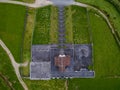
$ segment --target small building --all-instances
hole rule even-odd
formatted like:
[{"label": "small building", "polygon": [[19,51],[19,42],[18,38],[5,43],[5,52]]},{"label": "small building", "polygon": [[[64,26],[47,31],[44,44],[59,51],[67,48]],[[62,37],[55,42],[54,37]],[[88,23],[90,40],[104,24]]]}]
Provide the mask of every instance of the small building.
[{"label": "small building", "polygon": [[55,67],[56,65],[58,67],[60,72],[64,72],[66,68],[66,67],[70,65],[70,59],[71,59],[69,55],[60,55],[54,58]]}]

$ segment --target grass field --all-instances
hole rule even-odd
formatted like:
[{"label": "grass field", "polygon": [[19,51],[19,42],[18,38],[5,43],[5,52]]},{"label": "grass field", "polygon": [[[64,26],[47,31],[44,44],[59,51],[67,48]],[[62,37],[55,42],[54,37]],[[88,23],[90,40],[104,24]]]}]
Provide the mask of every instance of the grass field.
[{"label": "grass field", "polygon": [[120,74],[119,75],[120,69],[119,67],[120,63],[120,49],[117,44],[114,38],[111,33],[110,29],[109,28],[105,22],[102,18],[96,15],[95,17],[95,13],[91,12],[89,12],[90,17],[90,21],[92,29],[93,38],[94,52],[94,66],[96,73],[96,77],[105,77],[117,75],[119,76]]},{"label": "grass field", "polygon": [[33,44],[49,44],[50,39],[49,35],[50,31],[50,20],[51,6],[47,6],[45,7],[39,8],[37,9],[36,20],[34,32],[33,37]]},{"label": "grass field", "polygon": [[67,19],[66,23],[68,22],[70,24],[66,24],[66,33],[66,35],[67,33],[66,38],[68,42],[72,42],[72,39],[74,43],[77,44],[86,44],[90,43],[89,29],[88,31],[89,26],[88,25],[87,12],[86,8],[79,8],[76,6],[68,6],[70,7],[66,7],[66,15],[67,13],[66,18],[67,18],[66,21]]},{"label": "grass field", "polygon": [[72,29],[73,31],[72,19],[72,15],[73,13],[70,6],[69,7],[65,7],[65,24],[66,32],[65,30],[66,35],[65,37],[66,39],[66,43],[73,43],[73,33]]},{"label": "grass field", "polygon": [[46,44],[57,43],[57,37],[58,39],[57,34],[57,27],[58,29],[57,25],[58,21],[57,23],[57,8],[53,6],[47,6],[45,7],[39,8],[37,11],[36,20],[34,32],[33,37],[33,44]]},{"label": "grass field", "polygon": [[21,52],[21,50],[22,36],[24,29],[24,23],[25,17],[26,7],[17,5],[8,4],[4,4],[0,3],[0,37],[4,42],[10,50],[14,56],[17,62],[20,62]]},{"label": "grass field", "polygon": [[27,84],[29,88],[29,90],[65,90],[65,80],[59,80],[61,79],[57,80],[47,80],[49,81],[45,80],[46,81],[42,80],[37,81],[31,80],[32,81],[25,79],[24,80]]},{"label": "grass field", "polygon": [[[89,13],[91,29],[93,40],[93,47],[94,61],[95,78],[93,79],[72,79],[68,81],[69,85],[69,90],[81,90],[79,89],[86,90],[118,90],[120,89],[119,82],[120,84],[120,79],[117,77],[120,77],[120,67],[119,69],[120,61],[120,49],[117,44],[111,32],[111,31],[106,23],[103,18],[98,15],[94,11],[90,10],[87,12]],[[80,7],[76,6],[76,7],[78,11],[75,13],[73,14],[78,14],[78,16],[81,9]],[[73,17],[73,21],[74,19],[76,17]],[[79,27],[79,22],[78,25]],[[74,24],[76,24],[75,22]]]},{"label": "grass field", "polygon": [[[14,88],[16,90],[23,90],[23,89],[16,76],[14,70],[8,57],[6,53],[2,48],[0,45],[0,63],[1,61],[0,66],[0,75],[1,73],[0,78],[0,90],[11,90],[11,89],[7,84],[8,81],[13,89]],[[5,80],[3,79],[2,79],[1,75],[4,76]]]},{"label": "grass field", "polygon": [[[32,37],[33,32],[34,28],[35,18],[36,13],[36,9],[30,8],[28,8],[27,20],[26,24],[27,22],[24,34],[23,44],[23,48],[22,52],[23,52],[22,58],[22,62],[29,61],[30,63],[31,59],[31,51]],[[29,74],[29,65],[26,67],[22,67],[22,75],[24,76],[28,76]]]},{"label": "grass field", "polygon": [[58,8],[54,6],[51,6],[51,14],[50,21],[51,19],[50,30],[50,42],[51,44],[55,44],[58,43]]},{"label": "grass field", "polygon": [[69,84],[68,90],[120,90],[120,84],[119,86],[120,80],[120,79],[118,79],[112,78],[114,79],[109,78],[105,79],[104,78],[102,79],[73,79],[69,80],[68,84]]},{"label": "grass field", "polygon": [[72,16],[73,20],[72,18],[73,26],[73,35],[74,43],[77,44],[86,44],[90,43],[90,38],[88,28],[89,28],[87,18],[87,12],[86,8],[79,8],[76,6],[72,6],[72,11],[74,11],[74,14]]},{"label": "grass field", "polygon": [[109,14],[109,17],[108,17],[113,24],[116,30],[118,31],[118,32],[120,36],[120,14],[119,13],[113,5],[108,2],[104,0],[98,0],[100,1],[94,0],[76,0],[76,1],[90,4],[95,6],[99,8],[105,12],[105,13]]}]

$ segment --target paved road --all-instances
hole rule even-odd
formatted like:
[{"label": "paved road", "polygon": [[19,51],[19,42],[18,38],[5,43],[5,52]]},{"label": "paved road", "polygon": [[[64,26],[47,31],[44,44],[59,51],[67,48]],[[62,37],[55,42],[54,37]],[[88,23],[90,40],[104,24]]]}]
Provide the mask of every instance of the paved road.
[{"label": "paved road", "polygon": [[45,0],[36,0],[34,4],[33,2],[32,4],[18,1],[6,0],[0,0],[1,3],[5,3],[16,4],[25,6],[30,7],[36,8],[41,7],[42,7],[53,4],[51,1]]},{"label": "paved road", "polygon": [[66,6],[64,5],[70,5],[75,1],[73,0],[50,0],[54,5],[61,6],[61,5],[64,6],[62,5]]}]

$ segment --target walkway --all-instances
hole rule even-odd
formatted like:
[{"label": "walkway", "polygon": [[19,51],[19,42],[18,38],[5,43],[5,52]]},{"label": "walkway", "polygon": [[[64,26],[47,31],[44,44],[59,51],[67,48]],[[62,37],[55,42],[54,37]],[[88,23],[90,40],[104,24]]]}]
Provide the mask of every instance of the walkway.
[{"label": "walkway", "polygon": [[5,51],[9,57],[11,61],[12,65],[13,66],[18,79],[21,84],[25,90],[28,90],[28,88],[22,79],[19,71],[19,67],[22,66],[26,66],[27,64],[28,63],[21,64],[23,65],[16,63],[16,62],[11,52],[10,51],[1,39],[0,40],[0,44],[1,46]]}]

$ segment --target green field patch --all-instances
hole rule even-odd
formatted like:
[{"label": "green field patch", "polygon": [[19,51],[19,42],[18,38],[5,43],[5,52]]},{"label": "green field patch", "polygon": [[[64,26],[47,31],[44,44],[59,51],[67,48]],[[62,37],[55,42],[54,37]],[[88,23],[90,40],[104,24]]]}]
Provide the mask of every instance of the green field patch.
[{"label": "green field patch", "polygon": [[119,76],[120,74],[119,75],[120,69],[119,67],[120,63],[120,49],[117,44],[111,32],[111,31],[104,20],[104,19],[95,15],[97,13],[94,13],[90,11],[89,13],[90,17],[90,21],[92,29],[93,41],[94,49],[93,47],[94,51],[94,68],[96,72],[96,77],[105,77],[117,75]]},{"label": "green field patch", "polygon": [[58,9],[54,6],[45,6],[47,7],[38,8],[37,11],[36,16],[36,20],[35,27],[33,35],[33,43],[34,45],[39,44],[51,44],[58,43],[58,34],[57,36],[58,32],[58,22],[57,18],[58,20],[58,15],[57,13]]},{"label": "green field patch", "polygon": [[72,15],[73,29],[73,35],[74,43],[77,44],[86,44],[90,43],[90,38],[88,29],[90,28],[88,25],[87,12],[86,8],[84,8],[76,6],[72,6],[72,11],[74,11],[74,14]]},{"label": "green field patch", "polygon": [[26,11],[26,7],[22,6],[9,4],[5,4],[1,3],[0,6],[0,37],[4,42],[6,45],[10,50],[14,56],[16,61],[19,62],[20,62],[21,52],[22,44],[21,46],[23,36],[24,26],[25,15]]},{"label": "green field patch", "polygon": [[69,88],[67,89],[72,90],[119,90],[120,86],[119,87],[120,79],[114,79],[116,78],[112,79],[114,78],[110,79],[112,78],[104,79],[105,78],[101,79],[72,79],[68,81]]},{"label": "green field patch", "polygon": [[4,75],[5,80],[6,78],[6,82],[2,79],[0,75],[0,89],[1,90],[12,90],[8,87],[10,86],[7,86],[7,83],[5,83],[8,82],[11,84],[11,88],[12,87],[16,90],[23,90],[22,86],[21,85],[18,80],[12,65],[11,64],[10,60],[7,55],[5,51],[3,50],[1,46],[0,47],[0,63],[1,61],[0,66],[0,74],[2,74],[3,77]]},{"label": "green field patch", "polygon": [[66,43],[73,43],[73,31],[71,30],[73,30],[72,26],[73,28],[72,21],[72,14],[75,13],[71,10],[71,6],[67,6],[69,7],[65,7],[65,24],[66,32],[65,30],[66,37],[65,35],[66,41]]},{"label": "green field patch", "polygon": [[26,82],[29,89],[30,90],[65,90],[65,80],[57,80],[59,79],[55,80],[57,79],[51,80],[35,80],[37,81],[33,80],[30,80],[24,79],[25,83]]},{"label": "green field patch", "polygon": [[50,38],[49,34],[50,32],[50,20],[51,6],[47,6],[45,7],[39,8],[37,9],[36,20],[34,32],[33,37],[33,44],[49,44]]},{"label": "green field patch", "polygon": [[[88,10],[88,14],[90,18],[90,23],[92,35],[93,49],[93,67],[95,71],[95,78],[91,79],[72,79],[68,81],[69,89],[70,90],[81,90],[79,89],[86,90],[119,90],[120,86],[119,87],[120,78],[119,80],[120,73],[119,75],[120,69],[119,67],[120,63],[120,49],[117,44],[116,41],[113,36],[110,29],[107,24],[105,20],[94,11],[92,10]],[[77,14],[77,12],[79,13],[79,10],[75,13]],[[75,6],[78,8],[79,9],[79,6]],[[74,21],[74,16],[73,19]],[[76,24],[75,22],[74,24]],[[77,25],[79,25],[80,23]]]},{"label": "green field patch", "polygon": [[50,27],[50,42],[51,44],[55,44],[58,43],[58,8],[54,6],[51,6],[51,14],[50,18],[51,22]]},{"label": "green field patch", "polygon": [[119,36],[120,34],[120,15],[118,11],[117,12],[116,7],[113,6],[115,5],[113,5],[107,1],[105,0],[98,0],[100,1],[94,0],[77,0],[75,1],[86,3],[94,6],[100,9],[101,11],[102,9],[102,13],[103,12],[107,15],[110,20],[110,21],[114,27],[117,32],[118,30]]},{"label": "green field patch", "polygon": [[[28,8],[27,17],[26,26],[24,34],[23,42],[23,46],[22,53],[23,54],[22,57],[22,62],[26,62],[26,61],[30,62],[31,60],[31,51],[32,37],[34,28],[35,18],[36,13],[36,9],[32,8]],[[29,76],[29,65],[26,67],[21,67],[22,69],[21,73],[22,71],[22,76]]]}]

